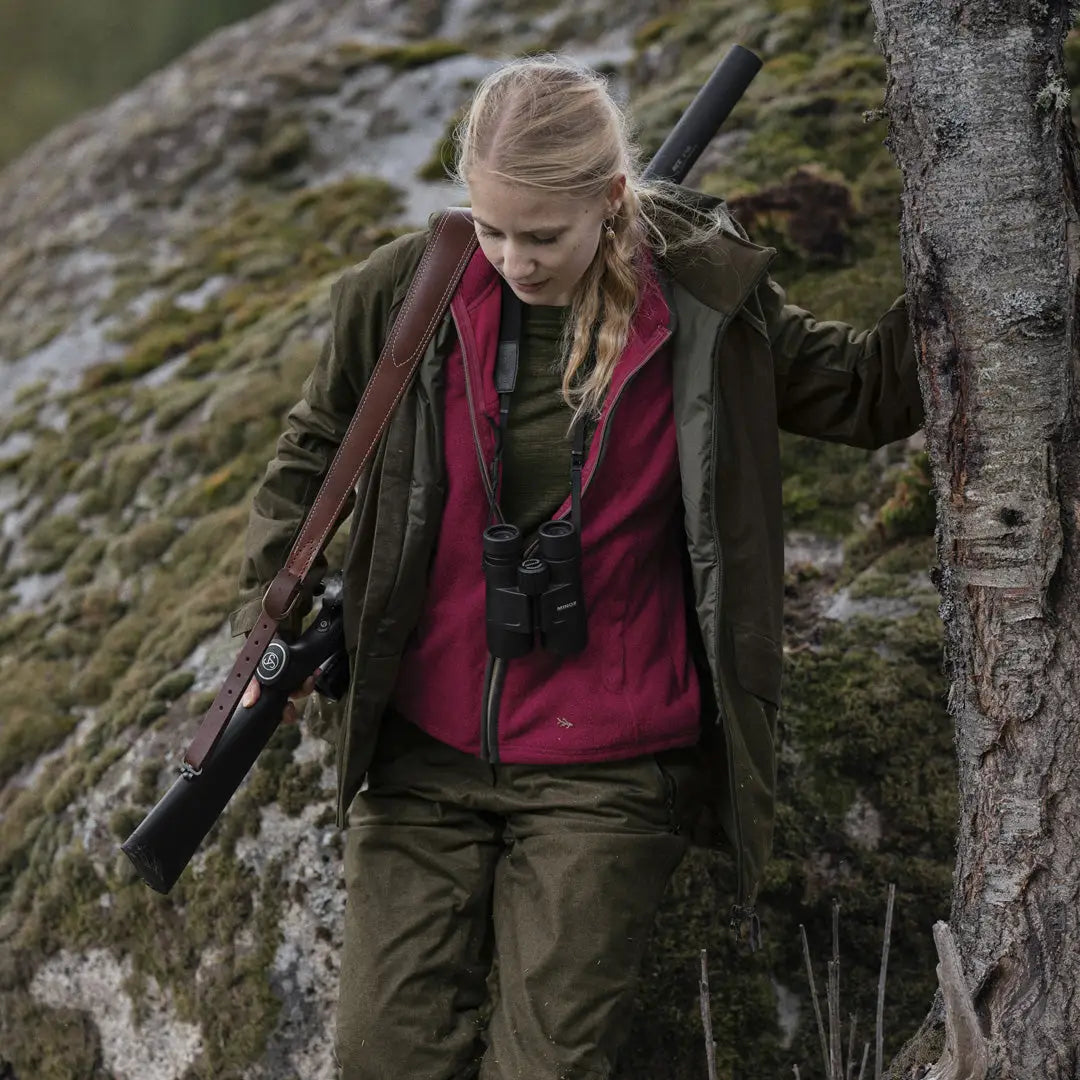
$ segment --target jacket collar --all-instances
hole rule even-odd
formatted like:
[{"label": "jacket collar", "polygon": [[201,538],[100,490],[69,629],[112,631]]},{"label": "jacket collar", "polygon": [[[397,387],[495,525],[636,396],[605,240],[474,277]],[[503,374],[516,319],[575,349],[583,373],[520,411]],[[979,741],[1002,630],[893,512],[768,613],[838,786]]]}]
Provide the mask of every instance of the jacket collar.
[{"label": "jacket collar", "polygon": [[[756,245],[735,232],[725,232],[716,236],[708,248],[691,251],[676,251],[658,262],[665,276],[691,294],[695,299],[729,318],[744,304],[763,276],[777,253],[776,248]],[[724,199],[691,191],[690,195],[699,208],[708,211],[724,206]]]}]

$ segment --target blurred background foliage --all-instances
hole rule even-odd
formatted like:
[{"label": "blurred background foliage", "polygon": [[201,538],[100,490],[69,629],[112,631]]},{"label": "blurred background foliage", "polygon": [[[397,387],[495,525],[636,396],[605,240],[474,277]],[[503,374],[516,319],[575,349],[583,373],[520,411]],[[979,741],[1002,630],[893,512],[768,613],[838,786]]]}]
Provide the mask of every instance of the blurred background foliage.
[{"label": "blurred background foliage", "polygon": [[271,0],[95,0],[0,0],[0,169],[53,128],[85,110],[103,104],[174,59],[217,28],[248,17],[272,5]]}]

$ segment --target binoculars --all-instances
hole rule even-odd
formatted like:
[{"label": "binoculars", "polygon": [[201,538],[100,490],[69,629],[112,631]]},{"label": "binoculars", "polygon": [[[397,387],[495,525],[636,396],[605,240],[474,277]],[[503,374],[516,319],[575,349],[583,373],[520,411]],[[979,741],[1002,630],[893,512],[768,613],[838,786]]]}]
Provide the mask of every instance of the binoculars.
[{"label": "binoculars", "polygon": [[586,614],[581,583],[581,558],[579,538],[573,523],[567,520],[551,520],[539,526],[538,556],[524,557],[524,540],[519,529],[510,523],[489,526],[483,533],[483,569],[486,586],[486,628],[488,648],[492,656],[505,659],[520,657],[531,651],[539,634],[541,646],[562,657],[582,652],[587,642]]}]

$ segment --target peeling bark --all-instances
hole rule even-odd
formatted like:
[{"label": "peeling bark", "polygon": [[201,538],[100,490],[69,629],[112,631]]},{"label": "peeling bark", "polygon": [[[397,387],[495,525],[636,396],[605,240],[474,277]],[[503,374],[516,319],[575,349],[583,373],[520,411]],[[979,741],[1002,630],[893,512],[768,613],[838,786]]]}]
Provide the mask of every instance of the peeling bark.
[{"label": "peeling bark", "polygon": [[889,73],[886,95],[890,146],[903,173],[901,243],[927,417],[926,432],[937,497],[938,586],[959,764],[960,818],[951,921],[989,1055],[989,1075],[1054,1080],[1080,1076],[1080,922],[1080,646],[1076,635],[1080,609],[1080,448],[1077,443],[1077,271],[1080,260],[1080,155],[1068,109],[1062,50],[1072,15],[1063,0],[872,0]]}]

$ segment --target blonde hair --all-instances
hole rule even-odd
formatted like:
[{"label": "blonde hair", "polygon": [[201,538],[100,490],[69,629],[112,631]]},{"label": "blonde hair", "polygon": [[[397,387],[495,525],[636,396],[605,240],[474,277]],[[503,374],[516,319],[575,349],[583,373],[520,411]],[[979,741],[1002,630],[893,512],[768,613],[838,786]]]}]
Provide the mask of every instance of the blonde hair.
[{"label": "blonde hair", "polygon": [[[454,131],[455,153],[452,178],[467,188],[469,175],[481,168],[504,181],[587,199],[604,196],[619,173],[627,177],[620,207],[612,223],[614,240],[602,235],[597,254],[577,285],[563,343],[562,397],[574,411],[573,422],[584,414],[598,415],[618,359],[625,347],[632,318],[640,298],[639,260],[648,248],[660,259],[676,249],[706,246],[717,233],[736,230],[723,207],[703,211],[689,194],[674,183],[642,179],[639,149],[632,134],[628,116],[611,97],[604,75],[564,57],[547,54],[512,60],[486,76],[476,90],[469,109]],[[595,364],[589,369],[588,360],[595,335]]]}]

